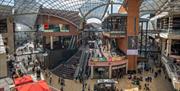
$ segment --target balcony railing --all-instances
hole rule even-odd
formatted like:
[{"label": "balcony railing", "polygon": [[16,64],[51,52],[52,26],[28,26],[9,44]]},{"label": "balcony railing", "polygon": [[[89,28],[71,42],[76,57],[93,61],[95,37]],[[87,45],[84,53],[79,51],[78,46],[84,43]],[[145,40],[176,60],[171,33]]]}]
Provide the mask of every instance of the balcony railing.
[{"label": "balcony railing", "polygon": [[161,29],[160,32],[162,33],[166,33],[178,35],[180,34],[180,30],[170,30],[170,31],[167,29]]},{"label": "balcony railing", "polygon": [[125,37],[126,35],[126,31],[109,31],[107,32],[103,32],[104,35],[112,38]]}]

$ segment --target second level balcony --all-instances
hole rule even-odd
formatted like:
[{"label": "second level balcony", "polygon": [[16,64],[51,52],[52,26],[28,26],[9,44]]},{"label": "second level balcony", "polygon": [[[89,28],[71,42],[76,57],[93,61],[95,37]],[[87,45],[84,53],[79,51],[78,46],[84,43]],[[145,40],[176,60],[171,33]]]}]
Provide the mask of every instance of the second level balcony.
[{"label": "second level balcony", "polygon": [[174,39],[180,39],[180,30],[172,30],[164,29],[160,29],[159,31],[158,29],[160,37]]}]

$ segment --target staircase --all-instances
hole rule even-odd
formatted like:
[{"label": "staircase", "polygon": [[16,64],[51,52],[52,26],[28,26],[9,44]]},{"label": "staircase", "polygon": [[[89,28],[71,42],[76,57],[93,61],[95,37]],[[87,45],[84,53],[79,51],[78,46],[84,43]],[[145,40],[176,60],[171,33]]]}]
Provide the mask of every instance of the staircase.
[{"label": "staircase", "polygon": [[73,80],[74,79],[74,75],[78,66],[79,62],[82,52],[82,50],[79,50],[76,54],[72,56],[69,60],[64,63],[59,65],[59,66],[52,70],[51,70],[54,74],[58,76],[63,77],[66,79],[70,79]]}]

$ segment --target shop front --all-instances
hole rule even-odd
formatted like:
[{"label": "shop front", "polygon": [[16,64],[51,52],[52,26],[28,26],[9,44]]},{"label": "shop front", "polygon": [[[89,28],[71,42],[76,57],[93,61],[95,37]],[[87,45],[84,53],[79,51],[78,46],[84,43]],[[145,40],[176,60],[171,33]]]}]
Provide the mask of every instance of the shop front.
[{"label": "shop front", "polygon": [[127,67],[128,63],[128,60],[126,59],[122,60],[116,61],[110,61],[112,62],[108,61],[103,62],[101,61],[89,61],[89,63],[88,63],[91,68],[91,78],[102,78],[100,79],[109,78],[119,78],[125,74],[126,74],[128,69],[127,70],[128,66]]}]

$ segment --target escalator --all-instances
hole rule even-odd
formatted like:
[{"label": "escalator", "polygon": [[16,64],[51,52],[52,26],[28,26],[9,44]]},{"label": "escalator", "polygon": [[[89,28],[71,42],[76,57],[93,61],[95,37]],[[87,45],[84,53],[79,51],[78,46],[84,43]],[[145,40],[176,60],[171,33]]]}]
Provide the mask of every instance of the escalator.
[{"label": "escalator", "polygon": [[70,49],[72,44],[73,38],[73,36],[72,36],[69,44],[68,49]]},{"label": "escalator", "polygon": [[74,77],[77,78],[81,78],[79,79],[85,78],[86,72],[88,67],[87,67],[90,54],[89,55],[89,51],[88,53],[85,49],[82,54],[80,59],[80,63],[78,69],[77,68],[76,73]]},{"label": "escalator", "polygon": [[85,55],[82,67],[81,77],[84,79],[85,78],[87,78],[86,72],[87,70],[88,61],[89,57],[89,52],[86,52]]},{"label": "escalator", "polygon": [[76,38],[77,37],[73,36],[72,44],[70,48],[73,49],[75,48],[75,44]]},{"label": "escalator", "polygon": [[84,58],[85,52],[86,51],[82,51],[82,52],[79,62],[80,65],[78,66],[74,75],[74,78],[79,78],[80,74],[79,74],[82,69],[82,65],[81,65]]},{"label": "escalator", "polygon": [[70,42],[69,47],[68,45],[68,49],[74,49],[75,48],[75,44],[76,38],[75,36],[72,36]]}]

